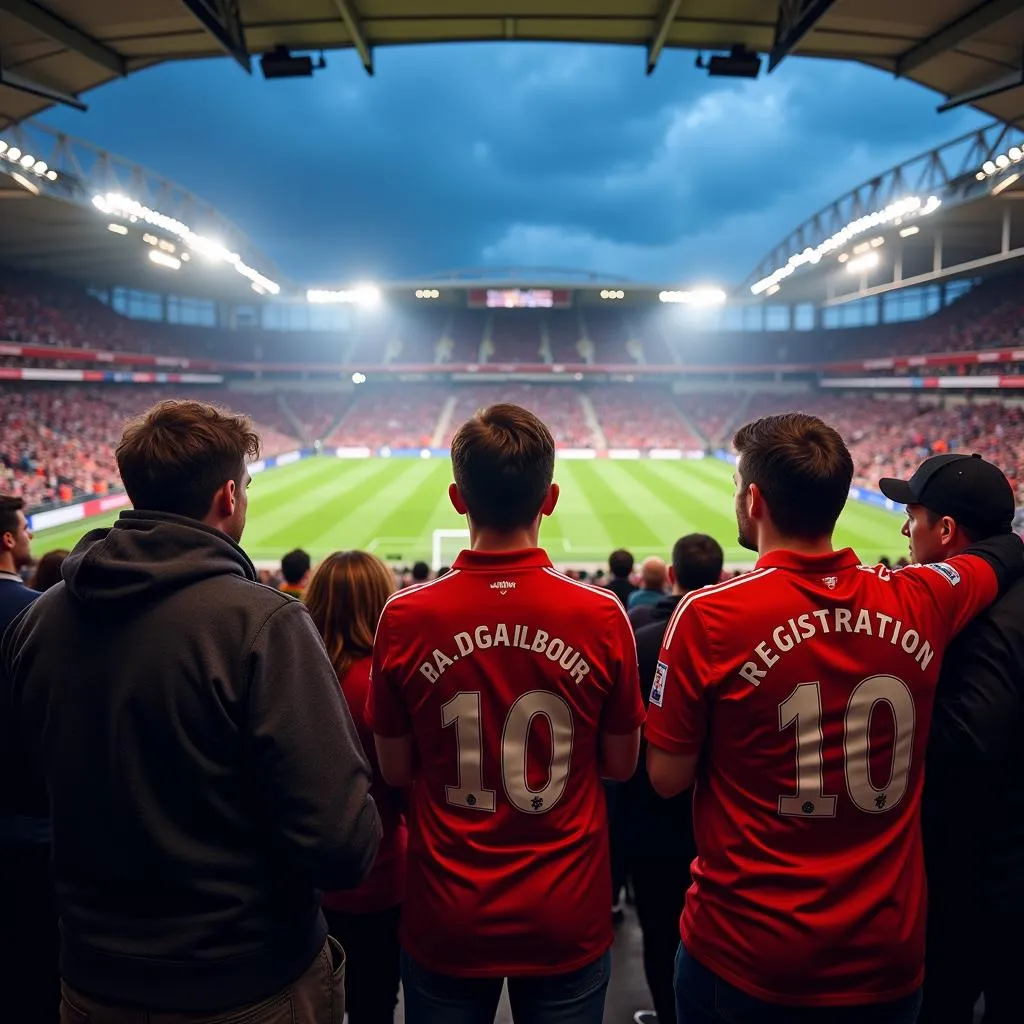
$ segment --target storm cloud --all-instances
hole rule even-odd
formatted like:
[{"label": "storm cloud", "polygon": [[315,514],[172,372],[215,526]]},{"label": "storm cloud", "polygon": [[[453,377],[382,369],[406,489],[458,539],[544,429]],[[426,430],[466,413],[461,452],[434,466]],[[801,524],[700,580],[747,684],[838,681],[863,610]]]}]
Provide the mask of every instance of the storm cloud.
[{"label": "storm cloud", "polygon": [[694,68],[693,53],[667,52],[653,77],[644,77],[640,51],[606,47],[486,44],[387,49],[376,54],[377,76],[367,78],[353,53],[327,54],[328,67],[312,79],[266,82],[225,60],[159,67],[90,94],[88,114],[53,111],[44,120],[167,175],[211,202],[242,229],[285,273],[303,284],[338,284],[358,278],[395,279],[460,267],[493,265],[577,267],[665,283],[711,277],[729,283],[741,280],[765,251],[804,218],[847,189],[920,151],[984,122],[971,110],[938,116],[934,93],[851,64],[794,59],[758,82],[713,80]]}]

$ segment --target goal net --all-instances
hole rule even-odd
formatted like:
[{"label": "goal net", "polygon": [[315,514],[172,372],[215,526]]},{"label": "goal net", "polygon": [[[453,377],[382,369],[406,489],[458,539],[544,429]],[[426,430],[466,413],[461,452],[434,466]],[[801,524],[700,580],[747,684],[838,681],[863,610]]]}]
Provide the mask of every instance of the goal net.
[{"label": "goal net", "polygon": [[443,566],[451,566],[455,558],[462,550],[468,546],[470,532],[466,529],[435,529],[432,534],[432,550],[431,567],[435,572]]}]

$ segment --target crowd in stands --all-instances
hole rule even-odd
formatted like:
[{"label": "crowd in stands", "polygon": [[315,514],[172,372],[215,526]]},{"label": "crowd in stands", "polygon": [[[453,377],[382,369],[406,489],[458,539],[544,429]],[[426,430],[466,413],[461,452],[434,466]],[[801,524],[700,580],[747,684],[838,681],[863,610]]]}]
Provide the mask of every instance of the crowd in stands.
[{"label": "crowd in stands", "polygon": [[[1024,290],[1018,276],[987,279],[932,316],[919,321],[854,328],[789,331],[703,331],[673,317],[674,309],[632,310],[616,305],[580,306],[568,309],[493,310],[425,304],[397,305],[360,318],[351,334],[332,331],[271,331],[241,324],[232,329],[129,319],[75,285],[35,275],[8,272],[0,276],[0,341],[74,349],[211,359],[221,363],[252,365],[355,364],[370,368],[384,364],[541,363],[647,365],[765,366],[817,364],[900,354],[947,353],[1009,347],[1021,344],[1024,333]],[[0,363],[12,366],[63,365],[54,361],[0,355]],[[79,368],[103,364],[75,362],[63,364]],[[979,369],[993,373],[994,363]],[[980,372],[976,367],[955,372]]]},{"label": "crowd in stands", "polygon": [[500,400],[524,405],[547,421],[559,448],[601,448],[616,448],[710,450],[727,447],[739,420],[798,407],[820,415],[834,424],[848,442],[855,461],[855,484],[872,489],[880,476],[901,476],[930,453],[978,451],[1004,468],[1024,505],[1024,406],[991,400],[969,402],[949,395],[942,406],[924,398],[830,393],[727,395],[674,394],[654,386],[628,385],[586,389],[569,385],[465,385],[454,391],[431,385],[358,389],[353,393],[295,392],[259,393],[213,388],[197,390],[121,385],[28,385],[0,384],[0,489],[24,498],[32,508],[107,493],[118,485],[112,450],[124,422],[160,398],[194,393],[249,415],[261,430],[264,457],[321,441],[326,447],[419,448],[448,446],[456,427],[478,409]]},{"label": "crowd in stands", "polygon": [[592,405],[609,448],[680,448],[684,450],[703,450],[706,442],[697,435],[681,414],[679,405],[673,396],[663,388],[641,385],[592,389],[589,394]]}]

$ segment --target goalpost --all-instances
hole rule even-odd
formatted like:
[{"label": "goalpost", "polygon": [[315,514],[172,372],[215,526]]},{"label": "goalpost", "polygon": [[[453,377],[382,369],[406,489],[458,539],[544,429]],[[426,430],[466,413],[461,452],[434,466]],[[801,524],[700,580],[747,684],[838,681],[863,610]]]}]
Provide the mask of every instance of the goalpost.
[{"label": "goalpost", "polygon": [[432,545],[431,568],[435,572],[443,566],[450,566],[459,552],[468,546],[469,536],[469,530],[464,529],[435,529],[432,533]]}]

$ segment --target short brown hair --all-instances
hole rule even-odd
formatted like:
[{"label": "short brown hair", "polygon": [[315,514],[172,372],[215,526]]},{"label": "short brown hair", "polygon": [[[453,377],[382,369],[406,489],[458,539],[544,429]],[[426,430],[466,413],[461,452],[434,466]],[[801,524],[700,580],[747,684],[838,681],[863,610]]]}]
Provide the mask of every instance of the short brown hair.
[{"label": "short brown hair", "polygon": [[764,496],[775,525],[784,536],[813,539],[830,535],[847,500],[853,475],[853,461],[847,446],[838,432],[816,416],[797,412],[762,417],[743,426],[735,434],[733,445],[741,457],[740,474],[743,485],[756,484]]},{"label": "short brown hair", "polygon": [[0,495],[0,536],[6,533],[17,533],[19,526],[18,512],[24,509],[25,503],[23,499],[19,497],[6,495]]},{"label": "short brown hair", "polygon": [[542,421],[529,411],[512,404],[496,404],[482,410],[461,426],[452,443],[451,454],[455,482],[474,522],[478,525],[501,530],[509,530],[531,524],[540,512],[553,478],[555,453],[554,438]]},{"label": "short brown hair", "polygon": [[356,659],[371,655],[376,628],[385,604],[395,589],[394,575],[388,566],[374,555],[361,551],[334,552],[321,563],[310,582],[303,599],[324,642],[337,675],[342,676]]},{"label": "short brown hair", "polygon": [[176,514],[196,519],[203,519],[209,511],[214,494],[230,479],[240,483],[246,471],[246,461],[259,456],[260,440],[247,417],[228,412],[198,401],[167,400],[157,404],[140,417],[127,423],[116,451],[117,464],[125,489],[135,508]]},{"label": "short brown hair", "polygon": [[684,591],[696,590],[720,581],[724,563],[724,553],[719,543],[707,534],[693,533],[679,538],[674,545],[672,553],[672,564],[677,586]]}]

